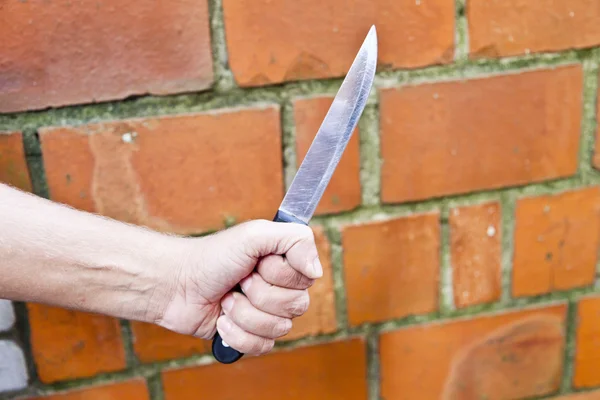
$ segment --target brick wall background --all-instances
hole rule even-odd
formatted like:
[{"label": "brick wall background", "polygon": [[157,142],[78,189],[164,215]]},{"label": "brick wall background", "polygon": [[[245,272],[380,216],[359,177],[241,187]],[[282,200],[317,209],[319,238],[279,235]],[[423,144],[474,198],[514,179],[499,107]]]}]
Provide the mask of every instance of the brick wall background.
[{"label": "brick wall background", "polygon": [[313,224],[326,274],[312,289],[312,307],[271,355],[228,366],[213,364],[208,343],[151,326],[33,304],[0,303],[0,398],[89,399],[411,399],[491,399],[546,398],[577,400],[600,399],[600,292],[598,288],[600,224],[600,133],[597,128],[600,51],[600,3],[596,0],[236,0],[30,1],[6,0],[0,6],[0,180],[45,197],[122,220],[182,234],[202,234],[251,218],[271,218],[371,23],[378,28],[380,58],[375,86],[358,128],[323,199]]}]

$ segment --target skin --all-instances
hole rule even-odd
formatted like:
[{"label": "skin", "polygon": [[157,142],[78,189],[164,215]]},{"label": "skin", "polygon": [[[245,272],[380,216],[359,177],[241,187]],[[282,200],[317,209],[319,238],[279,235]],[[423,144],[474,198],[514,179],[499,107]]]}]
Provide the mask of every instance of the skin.
[{"label": "skin", "polygon": [[[271,350],[276,338],[286,335],[292,327],[292,320],[306,312],[309,305],[308,288],[323,274],[311,228],[302,225],[270,222],[262,220],[250,221],[202,238],[191,238],[165,234],[74,209],[0,184],[0,298],[17,301],[34,302],[126,319],[153,323],[173,331],[206,339],[212,338],[217,329],[225,342],[235,349],[249,355],[265,354]],[[240,282],[244,294],[230,292]]]}]

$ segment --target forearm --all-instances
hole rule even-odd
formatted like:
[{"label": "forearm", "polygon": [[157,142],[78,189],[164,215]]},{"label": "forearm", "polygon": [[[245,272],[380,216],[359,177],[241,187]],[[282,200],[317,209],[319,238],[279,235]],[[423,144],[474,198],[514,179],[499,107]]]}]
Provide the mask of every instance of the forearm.
[{"label": "forearm", "polygon": [[122,318],[152,322],[162,314],[167,298],[173,295],[177,274],[167,269],[178,268],[178,249],[182,248],[184,240],[69,208],[0,184],[0,298],[22,301],[37,302],[86,311],[95,312]]}]

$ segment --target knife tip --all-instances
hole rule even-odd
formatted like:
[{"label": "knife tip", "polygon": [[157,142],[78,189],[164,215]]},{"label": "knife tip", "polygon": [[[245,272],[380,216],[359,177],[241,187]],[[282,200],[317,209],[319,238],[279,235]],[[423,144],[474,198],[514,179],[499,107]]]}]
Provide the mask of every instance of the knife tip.
[{"label": "knife tip", "polygon": [[374,24],[373,24],[369,30],[369,31],[366,38],[365,39],[365,45],[367,45],[371,50],[376,52],[377,47],[378,45],[378,41],[376,28]]},{"label": "knife tip", "polygon": [[377,41],[377,33],[375,25],[372,25],[367,35],[366,41],[370,41],[369,40],[375,43],[376,45]]}]

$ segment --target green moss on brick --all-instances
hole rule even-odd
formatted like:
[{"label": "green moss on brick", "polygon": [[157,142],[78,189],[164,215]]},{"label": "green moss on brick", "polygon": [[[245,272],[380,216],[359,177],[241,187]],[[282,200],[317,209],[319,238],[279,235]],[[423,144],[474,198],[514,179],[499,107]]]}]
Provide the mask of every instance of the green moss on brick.
[{"label": "green moss on brick", "polygon": [[333,274],[333,280],[335,299],[335,306],[338,329],[343,331],[347,329],[348,325],[347,304],[347,296],[345,287],[342,240],[340,229],[324,223],[325,233],[330,243],[331,253],[331,262]]},{"label": "green moss on brick", "polygon": [[27,156],[26,160],[30,175],[32,186],[32,191],[37,195],[44,198],[49,198],[50,194],[48,189],[43,162],[41,156],[34,155],[32,156]]},{"label": "green moss on brick", "polygon": [[236,87],[234,78],[227,61],[227,52],[224,27],[222,3],[222,0],[208,0],[209,11],[212,55],[213,61],[213,70],[215,82],[214,89],[218,92],[225,92]]},{"label": "green moss on brick", "polygon": [[227,228],[234,226],[237,222],[237,218],[234,216],[233,216],[227,215],[229,216],[225,216],[223,220],[223,225]]},{"label": "green moss on brick", "polygon": [[464,62],[468,60],[469,49],[468,36],[468,21],[466,15],[466,0],[455,0],[456,16],[455,21],[455,60],[459,62]]},{"label": "green moss on brick", "polygon": [[514,246],[515,212],[515,195],[510,192],[502,194],[500,198],[501,210],[501,239],[502,243],[501,262],[501,281],[502,293],[501,298],[504,304],[510,300],[512,291],[512,263],[514,251]]},{"label": "green moss on brick", "polygon": [[561,383],[560,392],[563,393],[569,393],[572,389],[572,381],[574,370],[574,361],[576,341],[577,315],[577,304],[572,301],[569,304],[566,322],[566,334],[563,367],[563,378]]},{"label": "green moss on brick", "polygon": [[451,262],[450,233],[450,228],[447,220],[448,208],[444,207],[442,211],[445,221],[441,221],[440,254],[440,260],[439,293],[439,305],[440,313],[443,315],[449,314],[456,309],[454,302],[453,274]]},{"label": "green moss on brick", "polygon": [[380,396],[380,370],[379,347],[379,334],[374,331],[369,331],[366,336],[367,340],[367,375],[369,395],[369,400],[379,400]]},{"label": "green moss on brick", "polygon": [[378,106],[375,104],[369,104],[365,108],[358,125],[360,149],[360,182],[362,190],[362,204],[369,206],[377,206],[380,202],[381,168],[379,116]]},{"label": "green moss on brick", "polygon": [[164,400],[164,394],[162,384],[162,380],[161,375],[157,373],[157,374],[152,375],[147,378],[147,385],[149,393],[150,400]]},{"label": "green moss on brick", "polygon": [[579,169],[583,183],[588,183],[597,182],[600,175],[600,171],[593,168],[592,161],[594,153],[595,140],[597,127],[597,117],[598,85],[598,77],[599,71],[598,62],[594,60],[584,60],[583,99],[584,103],[581,133],[581,137],[579,157]]},{"label": "green moss on brick", "polygon": [[136,356],[134,350],[133,343],[134,339],[133,335],[129,321],[125,320],[119,320],[122,339],[125,351],[125,355],[126,363],[127,367],[131,368],[139,364],[139,361]]},{"label": "green moss on brick", "polygon": [[296,146],[295,139],[295,130],[293,105],[289,101],[284,103],[283,107],[281,109],[282,144],[282,148],[283,160],[282,160],[284,175],[284,187],[287,189],[291,184],[297,170],[296,166],[297,164]]}]

